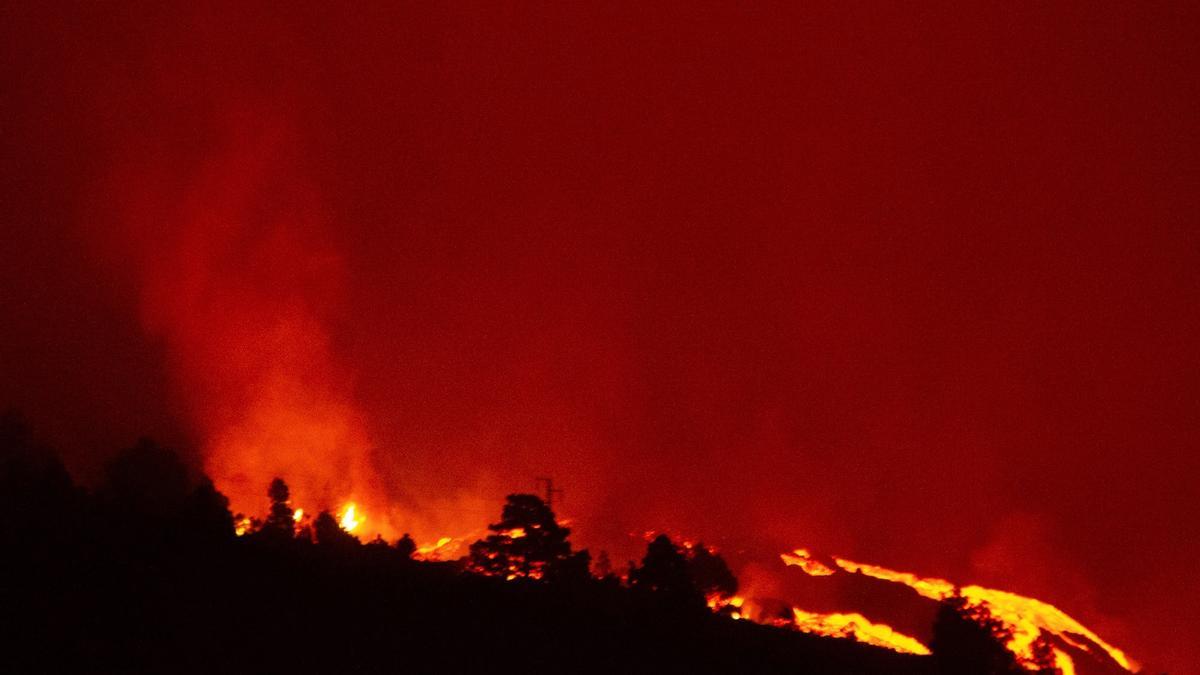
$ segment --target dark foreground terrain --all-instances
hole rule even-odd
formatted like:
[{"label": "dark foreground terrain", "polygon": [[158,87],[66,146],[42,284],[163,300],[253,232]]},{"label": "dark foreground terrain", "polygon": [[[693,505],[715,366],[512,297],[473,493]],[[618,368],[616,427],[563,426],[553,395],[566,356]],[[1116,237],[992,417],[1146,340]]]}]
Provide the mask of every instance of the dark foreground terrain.
[{"label": "dark foreground terrain", "polygon": [[628,589],[603,587],[599,582],[566,589],[536,582],[512,582],[461,574],[445,565],[414,562],[400,568],[364,549],[345,559],[315,549],[284,555],[237,544],[221,556],[148,560],[83,558],[46,564],[15,577],[6,575],[4,607],[14,610],[8,634],[15,641],[4,672],[59,672],[81,663],[85,672],[229,673],[464,672],[660,672],[921,673],[923,661],[841,640],[825,639],[665,606]]},{"label": "dark foreground terrain", "polygon": [[76,486],[53,454],[35,445],[20,425],[8,418],[0,431],[0,607],[3,624],[0,673],[177,673],[579,673],[887,673],[980,672],[943,658],[906,656],[840,639],[823,638],[714,615],[692,594],[676,592],[647,559],[629,584],[612,576],[597,580],[573,563],[585,554],[568,550],[562,528],[564,572],[546,580],[504,578],[473,572],[469,562],[423,562],[411,559],[411,545],[359,542],[339,529],[293,533],[288,512],[279,514],[287,532],[271,531],[270,518],[253,533],[238,537],[226,501],[205,478],[187,470],[172,453],[143,442],[111,463],[104,483],[91,491]]}]

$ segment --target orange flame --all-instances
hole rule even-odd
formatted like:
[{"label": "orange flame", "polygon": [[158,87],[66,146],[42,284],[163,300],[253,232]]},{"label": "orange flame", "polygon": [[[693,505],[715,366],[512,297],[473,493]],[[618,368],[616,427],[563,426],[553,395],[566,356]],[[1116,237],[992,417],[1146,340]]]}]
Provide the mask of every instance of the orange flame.
[{"label": "orange flame", "polygon": [[728,612],[729,617],[736,620],[746,619],[750,617],[742,610],[745,604],[745,598],[738,596],[726,597],[718,593],[708,594],[706,599],[708,607],[715,612]]},{"label": "orange flame", "polygon": [[349,502],[343,507],[343,511],[340,515],[340,526],[346,531],[351,533],[366,521],[354,502]]},{"label": "orange flame", "polygon": [[253,527],[253,521],[248,517],[243,517],[235,523],[235,534],[238,536],[242,536],[250,532]]}]

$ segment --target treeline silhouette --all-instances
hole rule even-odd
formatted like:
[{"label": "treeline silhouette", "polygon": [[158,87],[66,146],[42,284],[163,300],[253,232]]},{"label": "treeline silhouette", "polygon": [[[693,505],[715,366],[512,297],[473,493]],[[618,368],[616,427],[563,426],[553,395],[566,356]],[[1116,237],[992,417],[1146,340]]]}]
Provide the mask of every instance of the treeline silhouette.
[{"label": "treeline silhouette", "polygon": [[207,477],[188,470],[175,453],[144,439],[107,464],[102,482],[91,492],[75,484],[54,452],[37,444],[17,415],[0,417],[0,609],[3,619],[0,672],[9,673],[498,673],[867,673],[1018,672],[993,651],[971,661],[987,640],[952,607],[938,620],[945,626],[937,658],[901,655],[842,639],[823,638],[727,618],[706,608],[706,595],[733,595],[738,582],[721,557],[701,545],[685,549],[661,535],[649,543],[645,556],[622,580],[601,555],[593,575],[589,552],[572,550],[569,534],[542,500],[530,494],[510,494],[488,536],[474,543],[465,559],[453,562],[415,561],[412,538],[361,543],[326,512],[298,528],[282,479],[263,487],[270,511],[239,537],[227,500]]}]

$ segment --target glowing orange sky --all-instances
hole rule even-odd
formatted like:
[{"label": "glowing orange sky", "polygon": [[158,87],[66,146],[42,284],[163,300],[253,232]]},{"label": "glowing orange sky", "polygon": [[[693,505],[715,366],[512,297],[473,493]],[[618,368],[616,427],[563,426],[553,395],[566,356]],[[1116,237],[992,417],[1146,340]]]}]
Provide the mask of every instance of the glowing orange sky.
[{"label": "glowing orange sky", "polygon": [[1193,674],[1200,654],[1159,627],[1186,619],[1195,603],[1197,429],[1200,244],[1197,227],[1196,9],[1163,7],[821,8],[589,8],[576,3],[527,11],[488,6],[299,9],[283,14],[236,5],[193,10],[7,7],[0,11],[5,105],[0,107],[5,245],[0,250],[0,405],[20,407],[86,478],[117,448],[146,432],[183,448],[241,504],[266,491],[265,473],[286,472],[308,511],[356,499],[370,527],[382,504],[399,527],[430,536],[495,520],[502,496],[549,474],[567,491],[561,506],[581,543],[627,555],[642,544],[627,533],[660,527],[774,555],[801,542],[857,558],[1036,596],[1063,608],[1152,667]]}]

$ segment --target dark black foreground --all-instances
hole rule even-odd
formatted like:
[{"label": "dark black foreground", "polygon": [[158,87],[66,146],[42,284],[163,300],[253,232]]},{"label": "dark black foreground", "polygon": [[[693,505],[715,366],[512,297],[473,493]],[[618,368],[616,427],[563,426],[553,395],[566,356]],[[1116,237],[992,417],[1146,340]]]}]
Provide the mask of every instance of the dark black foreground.
[{"label": "dark black foreground", "polygon": [[73,672],[238,673],[580,673],[928,673],[928,659],[905,656],[843,640],[820,638],[715,616],[702,609],[675,607],[647,594],[599,582],[552,586],[535,582],[509,582],[460,573],[451,565],[396,560],[387,549],[365,546],[349,552],[330,552],[311,545],[279,550],[240,540],[216,553],[191,552],[149,557],[92,551],[70,557],[26,558],[5,553],[2,587],[6,643],[0,671],[16,673]]}]

